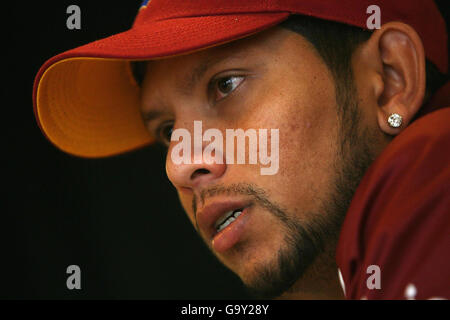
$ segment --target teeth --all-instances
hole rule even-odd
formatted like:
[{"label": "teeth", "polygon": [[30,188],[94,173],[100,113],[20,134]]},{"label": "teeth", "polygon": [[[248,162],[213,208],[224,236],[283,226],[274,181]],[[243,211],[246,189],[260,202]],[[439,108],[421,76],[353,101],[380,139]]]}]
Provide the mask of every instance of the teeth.
[{"label": "teeth", "polygon": [[231,211],[227,212],[221,219],[220,218],[216,224],[216,227],[217,231],[220,231],[225,228],[230,224],[236,220],[242,213],[242,210],[238,209],[239,210]]},{"label": "teeth", "polygon": [[220,231],[225,228],[236,219],[232,217],[231,217],[228,219],[221,225],[220,226],[218,230],[219,231]]},{"label": "teeth", "polygon": [[216,222],[215,227],[217,228],[231,216],[233,215],[233,211],[229,211],[227,212]]}]

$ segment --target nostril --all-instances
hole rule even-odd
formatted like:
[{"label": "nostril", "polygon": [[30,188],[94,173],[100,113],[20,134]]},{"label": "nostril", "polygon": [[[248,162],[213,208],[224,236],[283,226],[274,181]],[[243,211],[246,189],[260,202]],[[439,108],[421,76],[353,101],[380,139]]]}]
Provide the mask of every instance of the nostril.
[{"label": "nostril", "polygon": [[209,174],[210,172],[209,170],[202,168],[195,170],[191,176],[191,180],[195,179],[197,177],[205,174]]}]

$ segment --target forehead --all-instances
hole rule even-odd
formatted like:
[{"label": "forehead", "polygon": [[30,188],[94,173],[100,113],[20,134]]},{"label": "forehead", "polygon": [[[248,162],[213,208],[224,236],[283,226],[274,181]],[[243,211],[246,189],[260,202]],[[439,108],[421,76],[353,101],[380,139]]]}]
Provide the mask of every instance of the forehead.
[{"label": "forehead", "polygon": [[[230,61],[245,63],[247,62],[263,64],[276,63],[279,59],[281,54],[293,54],[297,49],[288,48],[285,44],[295,42],[289,40],[295,37],[298,41],[299,36],[288,30],[278,27],[274,27],[245,38],[233,41],[217,46],[178,56],[168,58],[152,60],[147,63],[145,78],[142,86],[141,97],[141,109],[145,112],[154,109],[160,108],[166,110],[165,103],[168,100],[166,94],[172,96],[179,93],[183,96],[189,96],[200,79],[211,67],[217,64],[222,65]],[[233,67],[232,62],[228,66]]]},{"label": "forehead", "polygon": [[168,71],[176,71],[179,73],[188,69],[196,68],[200,62],[205,67],[207,67],[215,62],[231,57],[242,58],[254,58],[263,54],[273,52],[280,47],[280,42],[285,40],[290,35],[290,31],[277,27],[268,30],[257,33],[257,34],[209,48],[178,56],[161,59],[152,60],[147,63],[147,77],[151,77],[157,73],[168,75]]},{"label": "forehead", "polygon": [[164,118],[173,117],[183,110],[193,110],[189,108],[184,108],[187,104],[194,103],[199,105],[206,102],[205,98],[212,78],[226,71],[241,71],[249,72],[253,78],[259,78],[263,73],[265,80],[257,83],[265,83],[266,87],[270,83],[278,85],[290,81],[289,75],[297,77],[299,71],[304,74],[306,70],[316,69],[322,63],[311,43],[297,33],[280,27],[274,27],[252,36],[188,54],[162,59],[149,61],[146,70],[146,74],[142,85],[140,110],[145,123],[155,123]]}]

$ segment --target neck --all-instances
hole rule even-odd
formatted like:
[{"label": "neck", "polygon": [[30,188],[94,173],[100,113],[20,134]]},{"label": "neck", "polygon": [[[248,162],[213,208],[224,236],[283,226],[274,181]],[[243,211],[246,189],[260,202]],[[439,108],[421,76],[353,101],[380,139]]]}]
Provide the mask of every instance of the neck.
[{"label": "neck", "polygon": [[334,250],[328,250],[316,258],[314,263],[307,269],[302,277],[287,291],[277,298],[277,300],[336,300],[345,299],[344,293],[339,280],[338,269],[335,260]]}]

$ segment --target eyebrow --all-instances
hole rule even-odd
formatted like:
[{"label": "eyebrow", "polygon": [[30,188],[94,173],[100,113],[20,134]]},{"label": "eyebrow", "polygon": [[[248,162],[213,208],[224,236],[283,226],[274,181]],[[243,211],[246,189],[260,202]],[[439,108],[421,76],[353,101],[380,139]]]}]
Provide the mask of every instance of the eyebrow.
[{"label": "eyebrow", "polygon": [[224,61],[238,59],[243,59],[243,53],[235,53],[230,55],[222,55],[218,57],[210,58],[205,61],[200,62],[192,71],[184,77],[179,80],[176,85],[178,90],[182,93],[187,94],[191,94],[195,86],[205,74],[206,72],[214,66]]},{"label": "eyebrow", "polygon": [[[241,52],[228,55],[223,55],[218,57],[210,58],[205,61],[201,62],[194,67],[192,71],[180,79],[178,79],[175,85],[176,89],[181,93],[186,95],[191,94],[195,86],[209,69],[215,65],[221,62],[228,60],[241,59],[245,56]],[[165,112],[156,110],[149,110],[141,113],[144,120],[147,123],[156,119],[166,114]]]},{"label": "eyebrow", "polygon": [[176,84],[178,91],[187,95],[193,91],[195,86],[205,74],[214,64],[218,63],[225,58],[217,59],[211,59],[211,58],[207,60],[200,63],[188,74],[184,77],[178,80]]},{"label": "eyebrow", "polygon": [[164,112],[160,111],[153,110],[149,110],[151,111],[141,112],[143,120],[147,123],[156,119],[164,115]]}]

